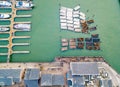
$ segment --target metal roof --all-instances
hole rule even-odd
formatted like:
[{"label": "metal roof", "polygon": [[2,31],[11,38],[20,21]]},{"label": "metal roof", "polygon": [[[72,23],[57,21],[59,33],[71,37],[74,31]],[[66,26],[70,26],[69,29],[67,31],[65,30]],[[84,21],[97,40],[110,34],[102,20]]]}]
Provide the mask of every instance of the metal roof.
[{"label": "metal roof", "polygon": [[24,81],[25,80],[33,80],[41,78],[40,77],[40,69],[27,69],[25,73]]},{"label": "metal roof", "polygon": [[50,74],[42,74],[41,77],[41,86],[52,86],[52,75]]},{"label": "metal roof", "polygon": [[71,71],[73,76],[74,75],[99,75],[98,66],[96,62],[71,62],[70,65]]},{"label": "metal roof", "polygon": [[52,85],[64,85],[64,76],[62,75],[53,75],[52,80]]},{"label": "metal roof", "polygon": [[112,81],[110,80],[100,80],[100,87],[112,87]]},{"label": "metal roof", "polygon": [[12,78],[0,78],[0,86],[11,86],[13,81],[12,82]]},{"label": "metal roof", "polygon": [[73,87],[83,87],[85,82],[83,76],[73,76]]},{"label": "metal roof", "polygon": [[20,78],[21,70],[22,69],[0,69],[0,77],[7,77]]},{"label": "metal roof", "polygon": [[42,74],[41,79],[41,86],[51,86],[60,85],[64,85],[64,76],[62,75],[58,75],[46,74]]},{"label": "metal roof", "polygon": [[38,80],[25,80],[24,83],[25,83],[25,87],[39,87],[39,85]]}]

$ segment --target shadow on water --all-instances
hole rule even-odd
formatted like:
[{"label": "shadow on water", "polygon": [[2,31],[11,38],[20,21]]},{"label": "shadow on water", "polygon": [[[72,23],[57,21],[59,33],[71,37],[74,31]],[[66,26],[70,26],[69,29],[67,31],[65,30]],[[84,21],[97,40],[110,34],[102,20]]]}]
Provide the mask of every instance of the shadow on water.
[{"label": "shadow on water", "polygon": [[120,0],[118,0],[119,6],[120,4]]}]

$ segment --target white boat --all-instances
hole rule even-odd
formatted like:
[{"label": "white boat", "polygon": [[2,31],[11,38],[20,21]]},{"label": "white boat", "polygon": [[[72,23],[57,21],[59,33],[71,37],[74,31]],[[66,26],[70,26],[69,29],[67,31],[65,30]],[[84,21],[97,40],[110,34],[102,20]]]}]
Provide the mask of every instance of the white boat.
[{"label": "white boat", "polygon": [[80,25],[80,21],[76,22],[74,22],[74,25]]},{"label": "white boat", "polygon": [[66,13],[66,10],[60,10],[60,13]]},{"label": "white boat", "polygon": [[81,29],[77,28],[79,29],[75,29],[75,32],[81,32]]},{"label": "white boat", "polygon": [[10,3],[12,2],[4,1],[0,1],[0,7],[11,7],[12,4]]},{"label": "white boat", "polygon": [[60,42],[68,42],[68,39],[64,38],[60,40],[62,41]]},{"label": "white boat", "polygon": [[61,26],[67,26],[67,23],[61,23]]},{"label": "white boat", "polygon": [[80,9],[80,5],[79,5],[75,7],[74,10],[79,10]]},{"label": "white boat", "polygon": [[74,31],[74,28],[72,27],[68,27],[68,30]]},{"label": "white boat", "polygon": [[76,28],[80,28],[80,25],[74,25],[75,30]]},{"label": "white boat", "polygon": [[74,18],[73,21],[75,22],[79,22],[81,20],[77,18]]},{"label": "white boat", "polygon": [[60,12],[61,17],[62,16],[66,16],[66,13],[64,13]]},{"label": "white boat", "polygon": [[31,25],[31,24],[26,23],[22,23],[20,24],[14,24],[14,28],[18,30],[29,31],[30,31]]},{"label": "white boat", "polygon": [[77,15],[81,12],[78,11],[73,11],[73,15]]},{"label": "white boat", "polygon": [[71,23],[72,25],[73,21],[69,20],[67,20],[67,23]]},{"label": "white boat", "polygon": [[68,46],[68,42],[62,42],[62,46]]},{"label": "white boat", "polygon": [[67,21],[68,20],[63,20],[63,19],[59,21],[62,23],[66,23]]},{"label": "white boat", "polygon": [[81,21],[82,20],[85,20],[86,18],[87,17],[80,16]]},{"label": "white boat", "polygon": [[4,32],[9,30],[9,28],[7,27],[0,27],[0,32]]},{"label": "white boat", "polygon": [[74,15],[72,16],[76,18],[77,18],[81,17],[80,16],[76,14]]},{"label": "white boat", "polygon": [[32,2],[22,1],[16,1],[16,8],[32,8],[34,6]]},{"label": "white boat", "polygon": [[69,24],[68,22],[67,26],[70,27],[74,27],[74,25],[73,24]]},{"label": "white boat", "polygon": [[84,16],[86,16],[85,13],[81,12],[80,11],[80,16],[86,17]]},{"label": "white boat", "polygon": [[67,17],[67,20],[72,21],[73,21],[73,17]]},{"label": "white boat", "polygon": [[0,19],[3,19],[10,18],[11,15],[9,14],[0,13]]},{"label": "white boat", "polygon": [[66,30],[67,30],[67,26],[61,26],[61,29]]},{"label": "white boat", "polygon": [[64,19],[65,21],[66,17],[67,16],[60,16],[60,20]]},{"label": "white boat", "polygon": [[68,50],[68,47],[63,47],[62,46],[61,51],[65,51]]}]

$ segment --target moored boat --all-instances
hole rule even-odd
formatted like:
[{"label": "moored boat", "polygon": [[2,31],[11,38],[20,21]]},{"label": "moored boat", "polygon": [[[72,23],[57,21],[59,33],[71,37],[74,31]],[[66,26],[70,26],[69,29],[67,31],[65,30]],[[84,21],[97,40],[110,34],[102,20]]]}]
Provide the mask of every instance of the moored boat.
[{"label": "moored boat", "polygon": [[0,19],[3,19],[10,18],[11,15],[9,14],[0,13]]},{"label": "moored boat", "polygon": [[65,51],[68,50],[68,47],[63,47],[62,46],[61,51]]},{"label": "moored boat", "polygon": [[4,32],[9,30],[9,28],[7,27],[0,27],[0,32]]},{"label": "moored boat", "polygon": [[4,1],[0,1],[0,7],[11,7],[12,4],[10,3],[12,2]]},{"label": "moored boat", "polygon": [[22,1],[16,1],[16,8],[30,8],[34,7],[33,3],[32,2]]},{"label": "moored boat", "polygon": [[29,31],[30,31],[31,25],[32,24],[24,23],[19,23],[21,24],[17,23],[19,24],[14,24],[14,28],[18,30]]}]

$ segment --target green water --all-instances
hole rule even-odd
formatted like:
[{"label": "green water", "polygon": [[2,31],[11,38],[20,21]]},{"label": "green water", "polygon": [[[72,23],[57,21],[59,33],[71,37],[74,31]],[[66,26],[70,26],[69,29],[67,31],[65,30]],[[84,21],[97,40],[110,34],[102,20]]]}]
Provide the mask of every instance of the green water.
[{"label": "green water", "polygon": [[[112,67],[120,73],[120,62],[119,64],[120,58],[119,56],[120,52],[120,39],[119,41],[120,33],[120,26],[119,28],[120,20],[120,5],[118,1],[119,0],[103,0],[105,1],[97,0],[49,0],[51,1],[45,0],[34,0],[35,6],[35,8],[31,11],[26,11],[28,12],[23,11],[19,11],[18,14],[32,14],[32,18],[27,19],[21,18],[23,19],[15,19],[15,21],[32,21],[32,31],[30,32],[19,32],[15,34],[18,35],[30,35],[31,37],[31,39],[25,39],[27,40],[19,39],[20,40],[17,39],[12,42],[29,42],[32,44],[29,46],[19,46],[13,47],[13,50],[29,50],[32,52],[29,54],[17,54],[10,56],[12,57],[11,61],[14,62],[46,62],[51,61],[57,56],[102,56],[107,60],[105,61],[109,62]],[[59,22],[59,4],[63,5],[64,6],[73,8],[78,4],[82,5],[81,6],[81,12],[82,10],[85,14],[86,12],[87,17],[92,18],[95,20],[95,25],[98,25],[98,30],[91,33],[96,33],[100,34],[101,42],[102,40],[101,46],[101,50],[99,51],[90,51],[83,49],[85,50],[70,50],[65,52],[61,52],[60,49],[61,48],[60,43],[60,38],[69,38],[86,37],[90,37],[90,34],[86,34],[76,33],[68,31],[60,31]],[[0,62],[5,62],[6,60],[6,56],[0,58]],[[5,52],[8,49],[0,49],[1,50]],[[4,35],[0,35],[1,38]],[[86,11],[89,9],[89,12]],[[5,44],[6,43],[2,42],[0,43],[4,43]],[[95,17],[92,16],[95,15]]]}]

